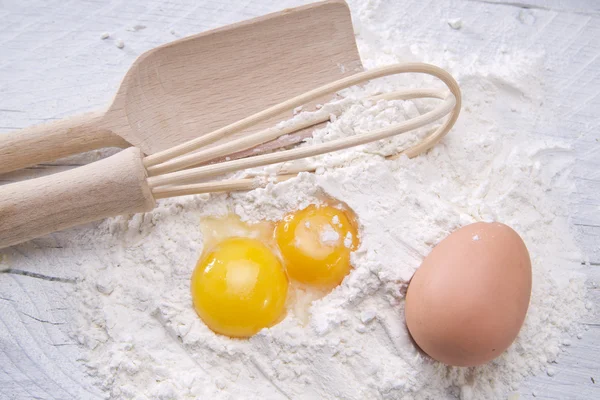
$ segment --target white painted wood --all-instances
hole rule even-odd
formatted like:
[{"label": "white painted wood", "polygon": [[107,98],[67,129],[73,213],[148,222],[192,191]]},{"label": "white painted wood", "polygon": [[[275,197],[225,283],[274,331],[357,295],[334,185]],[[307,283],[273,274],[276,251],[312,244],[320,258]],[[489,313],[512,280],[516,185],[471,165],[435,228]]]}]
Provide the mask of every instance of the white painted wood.
[{"label": "white painted wood", "polygon": [[[197,0],[164,1],[160,0],[97,0],[74,2],[32,0],[25,2],[10,0],[0,4],[0,132],[8,132],[31,125],[99,108],[108,103],[125,73],[137,55],[170,40],[302,3],[294,0],[229,1]],[[546,95],[543,105],[556,113],[555,120],[540,120],[534,115],[505,114],[502,129],[526,129],[542,139],[569,141],[579,158],[572,175],[578,190],[575,197],[565,200],[571,207],[573,228],[591,266],[582,266],[582,271],[588,275],[590,301],[600,309],[600,291],[594,282],[600,282],[600,173],[599,117],[600,103],[600,21],[597,15],[598,1],[547,1],[562,8],[540,9],[472,1],[442,0],[433,3],[416,0],[399,0],[394,7],[382,6],[370,17],[376,24],[402,26],[404,35],[395,39],[399,46],[436,41],[440,48],[458,54],[478,53],[478,62],[486,63],[500,56],[502,48],[543,53],[548,68],[545,74]],[[76,360],[81,355],[73,341],[57,323],[68,323],[77,305],[71,303],[68,293],[73,284],[13,274],[0,274],[0,357],[0,398],[88,399],[101,397],[85,376]],[[520,390],[520,399],[600,399],[600,315],[596,312],[583,321],[590,328],[581,341],[577,340],[560,356],[554,377],[540,376],[529,380]],[[25,269],[45,275],[70,279],[78,277],[78,265],[68,261],[68,248],[53,248],[64,245],[60,233],[11,249],[9,256]],[[58,162],[58,167],[43,166],[22,172],[28,174],[53,168],[64,169],[82,163],[82,159]],[[451,18],[462,18],[463,28],[457,31],[450,29],[446,21]],[[46,263],[32,263],[26,256],[43,253]],[[125,47],[122,51],[113,44],[116,38],[124,39]],[[138,24],[146,29],[131,32],[126,29]],[[111,39],[100,40],[103,31],[111,32]],[[357,0],[350,3],[356,11],[362,8]],[[91,227],[80,228],[82,236]],[[576,3],[577,12],[568,9]],[[431,54],[430,62],[435,63],[435,54]]]},{"label": "white painted wood", "polygon": [[589,15],[600,14],[600,3],[593,0],[511,0],[468,0],[475,2],[494,4],[526,9],[552,11],[564,13],[573,13],[585,15]]}]

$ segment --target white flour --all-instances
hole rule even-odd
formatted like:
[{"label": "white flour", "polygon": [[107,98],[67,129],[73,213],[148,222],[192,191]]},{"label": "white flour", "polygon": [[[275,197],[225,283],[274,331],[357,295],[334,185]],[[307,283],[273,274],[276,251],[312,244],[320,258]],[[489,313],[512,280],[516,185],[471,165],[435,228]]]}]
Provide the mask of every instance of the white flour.
[{"label": "white flour", "polygon": [[[552,199],[572,191],[568,178],[570,161],[569,148],[560,143],[534,142],[524,130],[502,125],[502,114],[507,112],[522,114],[522,129],[544,95],[538,77],[540,67],[535,55],[506,52],[493,64],[461,63],[449,52],[434,60],[456,76],[464,93],[464,107],[458,122],[447,138],[427,154],[414,159],[386,160],[382,157],[415,141],[421,133],[404,135],[388,141],[321,157],[318,172],[247,193],[180,198],[162,201],[153,213],[106,221],[93,234],[72,239],[79,245],[84,279],[77,288],[81,306],[76,337],[88,350],[84,363],[103,389],[113,398],[149,398],[272,399],[461,398],[465,399],[504,398],[528,375],[542,371],[553,374],[551,364],[559,355],[567,333],[579,334],[572,323],[585,312],[582,281],[572,274],[581,259],[568,231],[565,213]],[[201,215],[224,215],[232,211],[247,221],[278,220],[287,212],[318,202],[321,192],[347,203],[357,214],[361,227],[361,247],[352,256],[354,270],[335,291],[312,304],[306,324],[291,311],[281,323],[247,340],[234,340],[213,334],[192,310],[188,281],[203,246],[199,223]],[[420,355],[408,337],[403,316],[405,285],[432,247],[458,227],[478,220],[497,220],[514,227],[523,237],[532,257],[534,279],[531,304],[524,327],[517,340],[504,355],[486,366],[474,368],[449,368]],[[385,103],[343,102],[344,113],[326,128],[315,133],[314,141],[319,142],[379,127],[422,113],[428,105],[401,101]],[[370,66],[398,61],[423,59],[419,54],[437,54],[435,48],[414,47],[378,52],[393,47],[391,42],[371,40],[367,34],[358,38],[365,65]],[[344,93],[350,97],[396,88],[402,83],[412,86],[430,86],[429,78],[387,78]],[[377,29],[368,25],[369,6],[359,11],[364,25],[357,24],[360,32]],[[326,240],[338,240],[325,232]]]}]

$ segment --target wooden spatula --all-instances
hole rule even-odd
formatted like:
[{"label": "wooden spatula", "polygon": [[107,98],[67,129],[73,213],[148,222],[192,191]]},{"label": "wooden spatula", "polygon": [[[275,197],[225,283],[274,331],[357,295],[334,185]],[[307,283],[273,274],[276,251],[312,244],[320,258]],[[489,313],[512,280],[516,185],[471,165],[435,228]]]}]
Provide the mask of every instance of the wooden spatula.
[{"label": "wooden spatula", "polygon": [[[203,33],[167,44],[142,54],[134,63],[126,75],[113,101],[106,110],[77,116],[49,124],[36,126],[12,133],[0,134],[0,173],[7,172],[74,154],[104,147],[124,147],[135,146],[148,156],[237,121],[289,98],[362,70],[348,8],[343,0],[330,0],[283,11]],[[253,128],[257,130],[285,118],[280,114]]]}]

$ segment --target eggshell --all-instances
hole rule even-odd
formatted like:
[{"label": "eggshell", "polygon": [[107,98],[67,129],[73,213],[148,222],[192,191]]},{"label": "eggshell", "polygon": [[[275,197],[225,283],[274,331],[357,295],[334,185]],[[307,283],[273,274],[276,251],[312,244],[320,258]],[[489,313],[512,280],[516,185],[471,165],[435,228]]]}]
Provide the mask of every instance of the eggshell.
[{"label": "eggshell", "polygon": [[414,340],[423,351],[433,358],[446,364],[457,366],[473,366],[482,364],[495,358],[508,348],[517,336],[526,316],[530,298],[532,281],[530,257],[524,242],[514,230],[502,223],[473,223],[454,232],[436,246],[426,258],[411,280],[407,293],[405,310],[407,326]]}]

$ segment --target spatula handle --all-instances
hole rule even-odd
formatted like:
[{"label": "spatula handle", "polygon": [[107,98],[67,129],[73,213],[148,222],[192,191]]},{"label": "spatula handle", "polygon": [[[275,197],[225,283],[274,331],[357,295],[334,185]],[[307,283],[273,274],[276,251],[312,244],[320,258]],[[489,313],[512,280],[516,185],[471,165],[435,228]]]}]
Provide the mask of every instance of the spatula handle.
[{"label": "spatula handle", "polygon": [[0,173],[7,172],[87,151],[107,147],[130,147],[129,143],[102,126],[102,112],[81,114],[80,115],[49,123],[26,128],[15,132],[0,134]]},{"label": "spatula handle", "polygon": [[131,147],[105,159],[77,168],[43,177],[0,186],[0,248],[6,247],[54,232],[81,224],[117,215],[149,211],[156,203],[146,182],[146,171],[142,163],[142,154],[139,149]]}]

